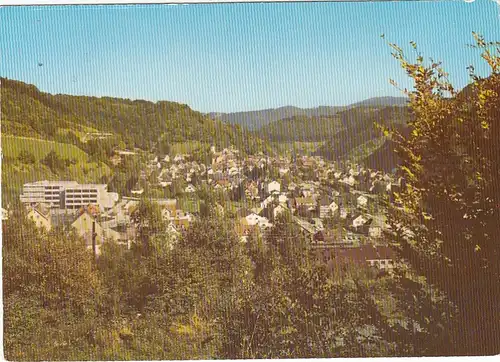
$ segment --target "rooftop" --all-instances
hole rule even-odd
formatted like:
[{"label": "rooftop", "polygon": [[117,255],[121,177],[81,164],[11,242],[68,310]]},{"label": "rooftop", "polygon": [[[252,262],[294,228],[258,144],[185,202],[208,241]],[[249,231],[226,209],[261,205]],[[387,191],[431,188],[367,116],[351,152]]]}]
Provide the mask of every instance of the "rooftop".
[{"label": "rooftop", "polygon": [[78,182],[74,181],[52,181],[44,180],[42,181],[38,181],[24,184],[25,188],[27,186],[58,186],[66,188],[86,188],[93,187],[104,188],[108,186],[105,184],[79,184]]}]

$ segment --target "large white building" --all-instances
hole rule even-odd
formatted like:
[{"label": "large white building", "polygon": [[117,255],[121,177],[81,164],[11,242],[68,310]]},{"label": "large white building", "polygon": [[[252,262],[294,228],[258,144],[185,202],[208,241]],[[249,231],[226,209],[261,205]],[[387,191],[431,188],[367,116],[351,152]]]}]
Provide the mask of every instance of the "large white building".
[{"label": "large white building", "polygon": [[103,210],[112,208],[118,199],[118,194],[107,192],[107,184],[79,184],[75,181],[40,181],[36,182],[24,184],[23,188],[23,192],[20,197],[22,203],[32,204],[41,203],[49,204],[51,207],[65,209],[75,209],[92,204],[98,205]]}]

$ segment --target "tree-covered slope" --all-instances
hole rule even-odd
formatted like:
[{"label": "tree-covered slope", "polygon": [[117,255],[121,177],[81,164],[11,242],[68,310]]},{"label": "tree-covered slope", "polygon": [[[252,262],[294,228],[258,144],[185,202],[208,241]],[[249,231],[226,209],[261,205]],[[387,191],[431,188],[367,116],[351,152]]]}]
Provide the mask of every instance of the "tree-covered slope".
[{"label": "tree-covered slope", "polygon": [[[375,150],[380,150],[382,147],[370,147],[376,144],[382,144],[381,137],[385,137],[383,133],[377,126],[378,125],[390,128],[405,129],[410,113],[408,107],[386,107],[382,108],[370,107],[356,107],[339,114],[339,132],[329,135],[324,145],[319,148],[315,153],[330,159],[348,159],[353,158],[352,152],[356,150],[356,161],[362,160],[369,156]],[[366,155],[361,155],[359,150],[365,147],[366,151]]]},{"label": "tree-covered slope", "polygon": [[294,141],[305,142],[320,142],[336,134],[343,128],[339,117],[335,116],[295,116],[290,118],[286,118],[267,124],[255,133],[270,142],[290,142]]},{"label": "tree-covered slope", "polygon": [[62,130],[69,129],[78,136],[84,135],[88,132],[109,132],[119,136],[130,147],[138,147],[145,150],[151,150],[162,136],[166,142],[202,141],[222,147],[233,144],[248,152],[254,152],[262,148],[262,142],[244,131],[238,125],[229,125],[217,120],[213,120],[183,104],[165,101],[155,102],[105,97],[100,98],[83,96],[53,95],[39,91],[35,86],[18,81],[1,78],[2,111],[2,130],[4,134],[51,139],[59,138]]}]

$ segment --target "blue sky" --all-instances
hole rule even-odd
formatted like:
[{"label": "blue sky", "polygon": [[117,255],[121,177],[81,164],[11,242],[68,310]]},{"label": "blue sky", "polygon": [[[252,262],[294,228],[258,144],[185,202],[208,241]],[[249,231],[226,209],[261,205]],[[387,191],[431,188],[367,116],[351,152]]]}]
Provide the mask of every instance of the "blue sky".
[{"label": "blue sky", "polygon": [[471,31],[482,33],[489,40],[500,40],[500,9],[492,0],[477,0],[471,4],[463,1],[356,3],[282,3],[112,6],[0,7],[0,76],[35,84],[42,92],[121,97],[133,99],[167,100],[185,103],[196,110],[224,112],[274,108],[287,105],[310,107],[322,105],[344,105],[375,96],[401,95],[387,80],[392,77],[406,87],[410,84],[380,36],[383,32],[387,39],[407,48],[410,40],[414,40],[426,57],[442,60],[455,85],[461,87],[468,83],[466,66],[473,63],[480,73],[486,70],[478,51],[466,47],[473,41]]}]

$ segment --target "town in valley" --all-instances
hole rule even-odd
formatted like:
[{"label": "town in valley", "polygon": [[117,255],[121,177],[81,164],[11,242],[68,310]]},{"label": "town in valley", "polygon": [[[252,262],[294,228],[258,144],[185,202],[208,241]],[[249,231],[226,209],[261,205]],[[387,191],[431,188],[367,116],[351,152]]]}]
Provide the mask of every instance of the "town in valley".
[{"label": "town in valley", "polygon": [[7,361],[218,360],[474,356],[500,354],[500,53],[499,0],[476,1],[342,1],[213,3],[172,6],[165,4],[0,6],[0,101],[2,289],[3,352]]},{"label": "town in valley", "polygon": [[[167,228],[163,231],[177,238],[200,216],[200,204],[203,200],[203,191],[208,190],[218,195],[217,206],[221,213],[228,213],[241,242],[245,242],[250,234],[265,234],[280,214],[290,216],[289,222],[297,224],[310,241],[313,253],[332,268],[346,259],[384,271],[391,271],[394,261],[394,253],[384,240],[387,225],[384,206],[402,186],[404,179],[384,172],[366,168],[358,164],[342,164],[329,162],[318,156],[269,157],[262,153],[243,157],[235,146],[218,150],[211,146],[211,162],[207,164],[195,162],[189,154],[150,154],[144,169],[137,170],[140,177],[128,196],[108,191],[107,184],[82,184],[69,180],[53,181],[42,180],[24,184],[20,200],[27,210],[27,217],[39,227],[49,231],[55,227],[76,231],[85,241],[88,247],[99,254],[100,246],[106,242],[117,242],[127,249],[135,241],[136,229],[134,213],[143,198],[160,205]],[[145,189],[156,187],[169,190],[177,186],[176,198],[152,198],[145,196]],[[118,165],[123,159],[139,157],[140,150],[132,151],[116,149],[113,160]],[[2,209],[3,219],[8,218],[9,210]]]}]

